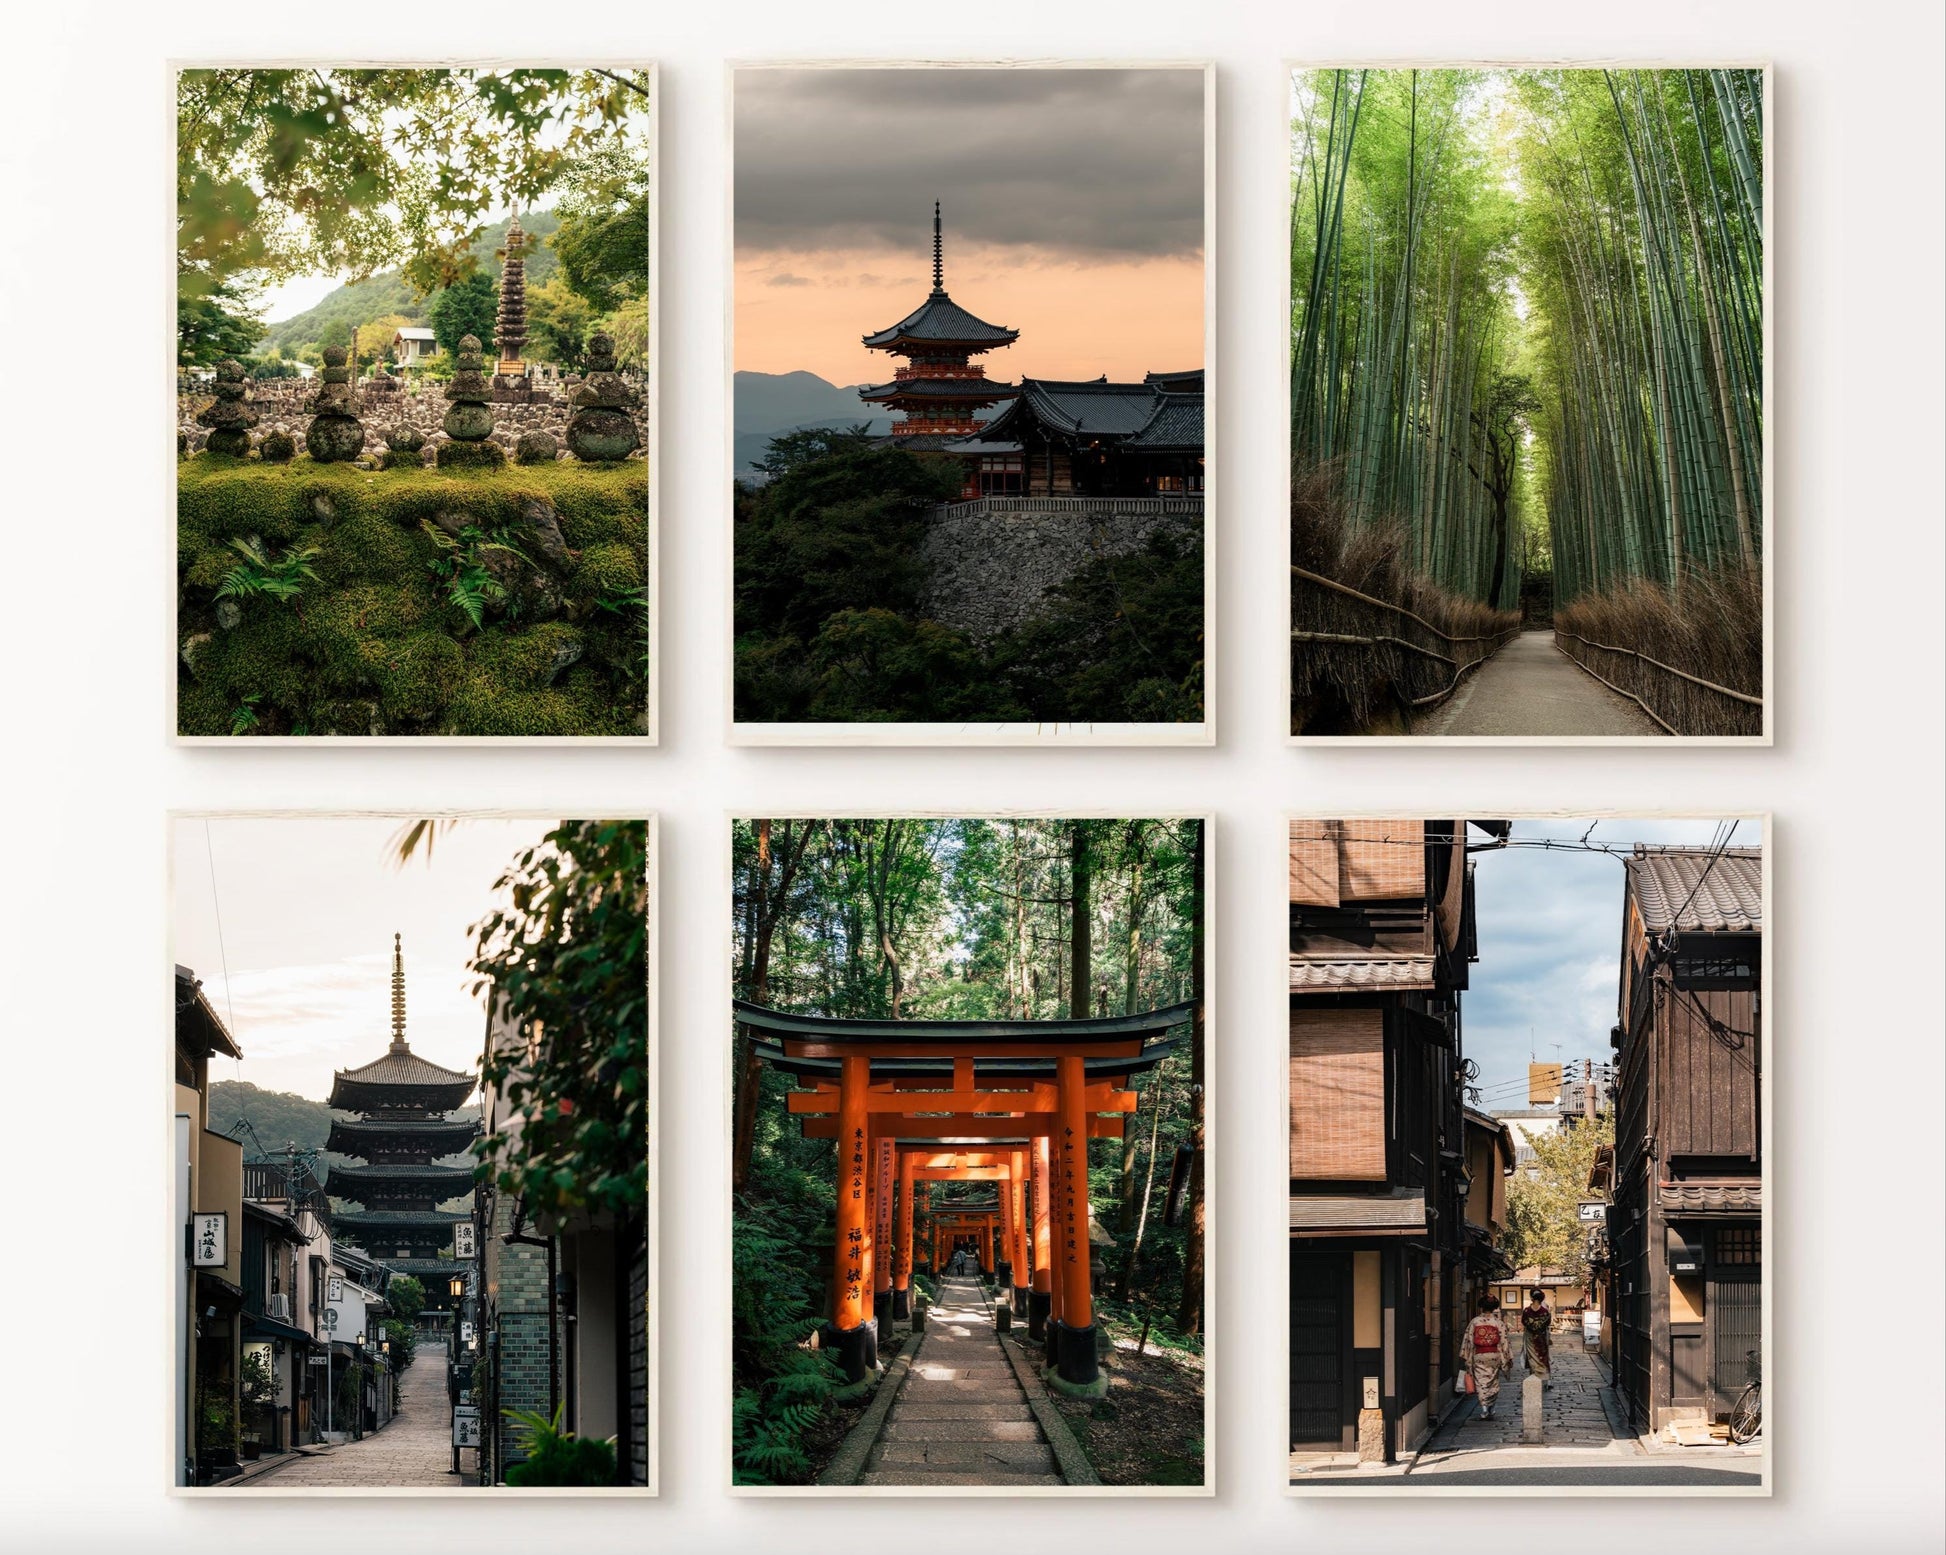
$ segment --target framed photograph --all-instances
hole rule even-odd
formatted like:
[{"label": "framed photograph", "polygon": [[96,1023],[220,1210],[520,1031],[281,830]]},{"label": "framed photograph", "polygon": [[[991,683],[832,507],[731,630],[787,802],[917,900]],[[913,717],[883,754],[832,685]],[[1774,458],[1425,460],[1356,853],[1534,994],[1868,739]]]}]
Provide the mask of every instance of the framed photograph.
[{"label": "framed photograph", "polygon": [[738,64],[731,71],[733,177],[730,377],[731,741],[741,744],[1210,744],[1210,503],[1216,488],[1211,416],[1214,67],[1196,62]]},{"label": "framed photograph", "polygon": [[1761,1408],[1773,1337],[1766,1160],[1774,1150],[1765,938],[1771,899],[1765,817],[1604,816],[1499,818],[1307,817],[1289,820],[1289,1483],[1293,1495],[1760,1496],[1771,1493],[1772,1437]]},{"label": "framed photograph", "polygon": [[1483,744],[1770,743],[1771,723],[1771,133],[1769,69],[1742,64],[1424,67],[1359,64],[1290,66],[1290,565],[1289,734],[1294,741],[1382,738]]},{"label": "framed photograph", "polygon": [[656,1489],[654,952],[655,824],[652,818],[565,819],[523,814],[284,813],[177,814],[171,818],[173,987],[169,1212],[186,1232],[214,1220],[240,1229],[228,1239],[184,1238],[166,1290],[174,1374],[170,1434],[174,1494],[223,1499],[320,1495],[653,1495]]},{"label": "framed photograph", "polygon": [[654,742],[657,70],[652,63],[307,63],[189,63],[176,67],[175,371],[177,554],[172,707],[177,742]]},{"label": "framed photograph", "polygon": [[732,821],[731,999],[723,1030],[731,1094],[729,1184],[734,1301],[729,1445],[735,1493],[754,1495],[1211,1495],[1207,1273],[1211,1229],[1207,819],[1200,817],[797,817]]}]

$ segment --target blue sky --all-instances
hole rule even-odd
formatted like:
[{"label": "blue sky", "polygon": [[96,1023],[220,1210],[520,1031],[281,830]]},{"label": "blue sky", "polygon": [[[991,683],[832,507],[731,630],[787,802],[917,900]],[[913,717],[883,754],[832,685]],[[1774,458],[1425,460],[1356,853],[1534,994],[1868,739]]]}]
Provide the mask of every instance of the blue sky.
[{"label": "blue sky", "polygon": [[[1525,1106],[1525,1076],[1530,1056],[1542,1061],[1609,1060],[1608,1032],[1615,1022],[1624,872],[1619,860],[1600,853],[1517,848],[1475,854],[1479,957],[1462,1004],[1464,1053],[1478,1065],[1481,1104],[1491,1111]],[[1708,844],[1718,823],[1713,820],[1582,819],[1516,820],[1515,840],[1560,839],[1578,842],[1593,824],[1591,843],[1627,848],[1634,842]],[[1739,846],[1761,846],[1762,822],[1753,818],[1740,822],[1732,840]]]}]

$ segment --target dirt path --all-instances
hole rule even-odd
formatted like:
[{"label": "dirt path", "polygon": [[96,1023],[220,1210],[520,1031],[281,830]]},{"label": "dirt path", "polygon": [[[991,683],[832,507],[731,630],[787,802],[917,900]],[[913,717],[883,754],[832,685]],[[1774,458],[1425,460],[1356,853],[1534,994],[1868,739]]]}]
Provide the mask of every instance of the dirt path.
[{"label": "dirt path", "polygon": [[1055,1459],[993,1328],[991,1313],[973,1278],[949,1276],[942,1280],[910,1372],[869,1456],[860,1484],[912,1486],[1012,1486],[1064,1484]]},{"label": "dirt path", "polygon": [[1413,732],[1423,735],[1489,737],[1653,737],[1665,734],[1629,700],[1605,688],[1556,649],[1549,631],[1525,631],[1477,670],[1457,693]]}]

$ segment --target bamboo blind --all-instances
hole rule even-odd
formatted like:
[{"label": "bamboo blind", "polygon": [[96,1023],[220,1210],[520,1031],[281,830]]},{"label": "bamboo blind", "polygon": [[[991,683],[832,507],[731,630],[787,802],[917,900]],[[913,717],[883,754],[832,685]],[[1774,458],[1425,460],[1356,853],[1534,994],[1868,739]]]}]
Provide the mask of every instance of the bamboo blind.
[{"label": "bamboo blind", "polygon": [[1342,900],[1421,898],[1425,890],[1423,820],[1346,820],[1339,823],[1339,866]]},{"label": "bamboo blind", "polygon": [[1438,906],[1438,921],[1442,945],[1450,952],[1457,948],[1463,919],[1466,865],[1464,846],[1464,822],[1455,822],[1456,834],[1450,849],[1451,856],[1446,886]]},{"label": "bamboo blind", "polygon": [[1382,1181],[1386,1178],[1384,1111],[1383,1013],[1375,1009],[1300,1009],[1291,1011],[1289,1032],[1290,1170],[1291,1179]]},{"label": "bamboo blind", "polygon": [[1297,820],[1290,824],[1289,847],[1289,901],[1295,905],[1336,907],[1340,905],[1338,864],[1337,822],[1326,820]]}]

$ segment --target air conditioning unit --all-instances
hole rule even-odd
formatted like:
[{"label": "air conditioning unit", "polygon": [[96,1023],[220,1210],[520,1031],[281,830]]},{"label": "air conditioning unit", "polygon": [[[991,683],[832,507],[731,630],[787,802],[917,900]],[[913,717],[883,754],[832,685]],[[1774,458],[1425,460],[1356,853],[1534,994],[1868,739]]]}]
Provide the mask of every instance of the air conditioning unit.
[{"label": "air conditioning unit", "polygon": [[289,1293],[275,1293],[267,1296],[265,1304],[266,1316],[275,1321],[289,1324],[291,1320],[291,1301]]}]

